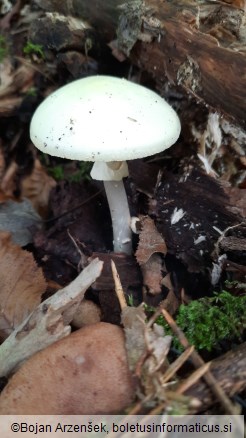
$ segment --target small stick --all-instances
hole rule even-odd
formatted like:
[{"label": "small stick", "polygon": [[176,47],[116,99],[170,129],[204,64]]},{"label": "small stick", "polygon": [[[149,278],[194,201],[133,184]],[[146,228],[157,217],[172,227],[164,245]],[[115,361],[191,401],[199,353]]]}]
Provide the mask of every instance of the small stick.
[{"label": "small stick", "polygon": [[162,385],[168,382],[176,373],[188,359],[193,352],[194,350],[194,346],[190,346],[170,365],[161,378]]},{"label": "small stick", "polygon": [[127,303],[125,298],[124,293],[120,279],[115,263],[111,258],[111,265],[112,273],[115,285],[115,291],[119,301],[121,309],[122,310],[127,307]]},{"label": "small stick", "polygon": [[77,308],[84,297],[85,292],[100,275],[103,267],[103,262],[96,258],[68,285],[58,291],[39,305],[10,335],[0,346],[0,376],[7,376],[17,368],[23,361],[28,359],[32,355],[58,340],[70,334],[71,330],[70,323]]},{"label": "small stick", "polygon": [[[219,384],[218,383],[211,372],[207,370],[203,377],[209,386],[211,390],[220,402],[224,408],[226,413],[232,415],[236,414],[235,407]],[[178,338],[183,347],[186,349],[191,346],[190,345],[186,337],[181,329],[177,325],[174,320],[168,312],[164,309],[162,309],[162,314],[174,333]],[[198,353],[195,350],[190,356],[194,366],[197,368],[199,368],[205,364],[205,363]]]},{"label": "small stick", "polygon": [[186,391],[198,381],[209,369],[211,365],[211,362],[207,362],[209,363],[206,363],[202,366],[196,369],[186,380],[181,383],[177,389],[177,393],[179,394],[183,394]]}]

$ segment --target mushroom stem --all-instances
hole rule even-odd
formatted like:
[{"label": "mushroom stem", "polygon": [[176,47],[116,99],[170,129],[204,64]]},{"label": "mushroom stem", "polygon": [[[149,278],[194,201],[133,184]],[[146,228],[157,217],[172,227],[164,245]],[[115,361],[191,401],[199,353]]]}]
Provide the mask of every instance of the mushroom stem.
[{"label": "mushroom stem", "polygon": [[123,252],[129,255],[132,253],[132,232],[130,226],[130,214],[127,196],[126,193],[123,181],[122,180],[118,181],[104,181],[104,185],[111,214],[113,230],[114,248],[114,252]]}]

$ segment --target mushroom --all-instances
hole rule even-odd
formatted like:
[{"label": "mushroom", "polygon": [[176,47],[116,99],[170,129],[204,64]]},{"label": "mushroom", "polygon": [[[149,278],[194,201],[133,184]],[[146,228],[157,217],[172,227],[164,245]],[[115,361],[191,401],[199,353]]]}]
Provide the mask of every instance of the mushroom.
[{"label": "mushroom", "polygon": [[31,121],[30,132],[31,139],[35,146],[42,151],[51,155],[75,160],[94,161],[91,173],[92,178],[103,181],[112,218],[114,245],[114,251],[131,254],[132,248],[132,241],[128,201],[123,182],[123,178],[128,176],[128,169],[126,160],[141,158],[161,152],[175,143],[180,133],[180,122],[176,113],[164,99],[154,92],[147,88],[124,79],[108,76],[92,76],[74,81],[60,88],[47,97],[36,110]]},{"label": "mushroom", "polygon": [[75,313],[72,320],[72,325],[77,328],[80,328],[87,325],[94,324],[101,321],[101,316],[102,318],[100,307],[92,301],[85,299],[83,299],[80,304],[79,304]]},{"label": "mushroom", "polygon": [[134,393],[134,384],[129,369],[123,329],[112,324],[100,322],[100,323],[90,325],[78,330],[40,351],[27,360],[10,379],[0,396],[0,415],[48,415],[57,414],[62,415],[111,414],[120,412],[131,403]]}]

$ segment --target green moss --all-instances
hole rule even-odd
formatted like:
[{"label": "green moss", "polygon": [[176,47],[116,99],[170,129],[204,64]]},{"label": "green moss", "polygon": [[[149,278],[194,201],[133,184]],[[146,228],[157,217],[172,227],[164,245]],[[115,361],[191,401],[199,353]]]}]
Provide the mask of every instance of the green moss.
[{"label": "green moss", "polygon": [[7,55],[8,53],[8,49],[6,39],[3,35],[0,35],[0,62],[2,62]]},{"label": "green moss", "polygon": [[90,173],[92,165],[92,163],[90,162],[83,161],[78,163],[78,171],[77,171],[67,178],[71,181],[78,182],[79,182],[83,180],[91,180]]},{"label": "green moss", "polygon": [[29,55],[36,54],[39,58],[44,59],[45,57],[44,53],[43,48],[41,45],[32,43],[31,41],[27,41],[26,45],[23,48],[23,53],[27,55]]},{"label": "green moss", "polygon": [[128,305],[129,307],[133,307],[134,305],[134,299],[132,294],[131,294],[129,295],[128,295],[127,299]]},{"label": "green moss", "polygon": [[71,182],[79,182],[85,180],[90,180],[90,173],[92,165],[92,163],[90,162],[78,162],[77,166],[77,170],[67,175],[66,167],[63,166],[65,165],[57,165],[52,167],[48,165],[48,169],[49,173],[56,181],[60,181],[66,179]]},{"label": "green moss", "polygon": [[51,168],[49,168],[49,173],[56,181],[60,181],[64,179],[64,170],[63,166],[59,165],[58,165]]},{"label": "green moss", "polygon": [[[220,342],[225,340],[229,341],[235,339],[240,341],[243,333],[246,328],[246,296],[234,296],[225,290],[219,293],[215,293],[213,297],[207,297],[192,301],[187,305],[181,305],[176,316],[176,323],[184,332],[190,343],[194,345],[199,350],[205,349],[209,351],[215,348],[219,348]],[[167,334],[171,333],[171,329],[161,315],[156,322],[164,327]],[[182,349],[177,339],[174,338],[174,344],[178,349]]]},{"label": "green moss", "polygon": [[30,87],[26,92],[26,94],[27,96],[31,96],[36,97],[37,95],[37,89],[35,87]]}]

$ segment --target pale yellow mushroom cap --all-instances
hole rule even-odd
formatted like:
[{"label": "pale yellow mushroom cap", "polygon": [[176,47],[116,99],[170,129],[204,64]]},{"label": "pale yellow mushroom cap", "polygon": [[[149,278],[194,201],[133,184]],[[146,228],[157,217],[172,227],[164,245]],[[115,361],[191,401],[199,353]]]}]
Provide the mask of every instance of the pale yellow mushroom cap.
[{"label": "pale yellow mushroom cap", "polygon": [[74,81],[62,87],[47,97],[36,110],[31,121],[30,133],[31,139],[36,147],[42,151],[51,155],[75,160],[108,162],[129,160],[149,156],[160,152],[174,144],[180,135],[180,122],[176,113],[168,103],[156,93],[142,86],[124,79],[108,76],[92,76]]}]

